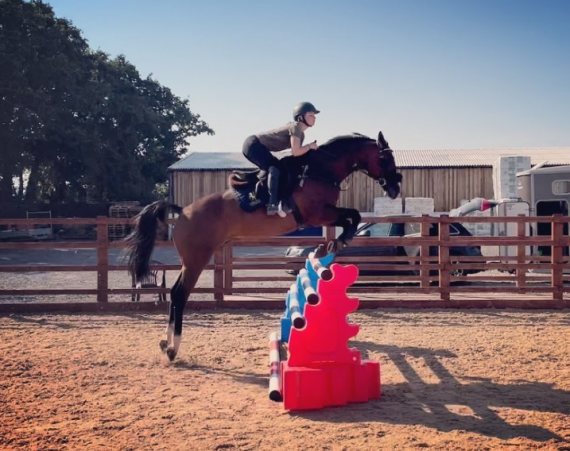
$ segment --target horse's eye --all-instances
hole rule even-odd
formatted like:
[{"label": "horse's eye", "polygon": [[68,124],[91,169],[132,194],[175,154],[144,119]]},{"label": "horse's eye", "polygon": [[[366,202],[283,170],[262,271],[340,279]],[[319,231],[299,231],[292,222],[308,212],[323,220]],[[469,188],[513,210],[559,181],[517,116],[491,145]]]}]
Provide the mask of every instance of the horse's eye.
[{"label": "horse's eye", "polygon": [[380,178],[379,177],[378,182],[381,187],[385,187],[387,182],[385,178]]}]

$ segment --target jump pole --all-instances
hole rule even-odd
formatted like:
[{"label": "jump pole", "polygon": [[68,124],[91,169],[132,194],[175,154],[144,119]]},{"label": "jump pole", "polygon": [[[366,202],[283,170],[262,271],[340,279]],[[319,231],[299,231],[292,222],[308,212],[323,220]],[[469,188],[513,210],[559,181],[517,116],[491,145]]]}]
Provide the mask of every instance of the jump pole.
[{"label": "jump pole", "polygon": [[269,397],[271,401],[281,402],[283,401],[281,389],[280,356],[280,342],[278,332],[271,332],[269,339],[270,350],[269,357],[270,372],[269,385]]}]

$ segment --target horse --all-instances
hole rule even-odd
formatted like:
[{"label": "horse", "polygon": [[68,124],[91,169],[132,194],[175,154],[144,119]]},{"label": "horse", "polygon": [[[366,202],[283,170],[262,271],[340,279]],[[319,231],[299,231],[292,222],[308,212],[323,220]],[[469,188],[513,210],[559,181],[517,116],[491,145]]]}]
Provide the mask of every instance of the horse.
[{"label": "horse", "polygon": [[[208,195],[183,208],[165,201],[157,201],[148,205],[135,217],[133,231],[127,238],[127,254],[129,271],[138,280],[149,273],[149,264],[159,225],[164,228],[170,212],[178,214],[172,233],[172,239],[182,262],[181,270],[170,292],[169,316],[165,340],[160,340],[160,348],[172,362],[179,351],[181,341],[183,312],[189,297],[203,269],[210,260],[215,250],[225,242],[239,236],[274,236],[291,232],[302,226],[340,226],[343,230],[337,240],[339,245],[346,245],[354,236],[361,218],[358,210],[337,207],[342,181],[355,171],[362,171],[380,184],[387,195],[393,199],[399,195],[402,176],[397,170],[393,153],[380,131],[377,140],[359,134],[340,136],[332,139],[302,157],[289,156],[279,160],[287,171],[299,174],[290,201],[294,213],[282,218],[278,216],[267,216],[264,208],[251,212],[244,211],[236,198],[236,190],[231,188],[222,193]],[[239,185],[239,179],[234,174],[230,179],[230,184]]]}]

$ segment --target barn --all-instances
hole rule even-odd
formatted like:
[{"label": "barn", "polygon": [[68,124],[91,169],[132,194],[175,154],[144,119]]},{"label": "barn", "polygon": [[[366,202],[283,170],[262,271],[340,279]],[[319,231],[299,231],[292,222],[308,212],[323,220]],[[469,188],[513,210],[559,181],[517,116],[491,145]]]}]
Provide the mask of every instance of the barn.
[{"label": "barn", "polygon": [[[434,199],[435,211],[448,211],[458,206],[462,200],[477,197],[493,198],[493,165],[501,156],[523,156],[530,157],[532,166],[542,164],[546,166],[570,165],[570,146],[569,148],[522,149],[420,150],[394,150],[396,161],[403,175],[402,196],[407,197],[429,197]],[[253,165],[239,152],[201,152],[195,151],[169,167],[170,200],[179,205],[186,205],[205,195],[226,190],[228,175],[234,170],[242,170],[253,169]],[[355,173],[343,183],[339,206],[356,208],[362,211],[373,211],[374,198],[383,195],[382,189],[372,180],[363,174]]]}]

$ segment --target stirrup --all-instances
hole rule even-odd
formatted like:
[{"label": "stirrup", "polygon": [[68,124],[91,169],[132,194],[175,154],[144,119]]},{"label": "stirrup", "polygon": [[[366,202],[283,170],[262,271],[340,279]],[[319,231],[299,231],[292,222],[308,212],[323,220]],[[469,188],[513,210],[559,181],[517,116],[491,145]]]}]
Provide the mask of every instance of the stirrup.
[{"label": "stirrup", "polygon": [[279,209],[278,205],[274,204],[267,204],[266,206],[267,214],[268,216],[272,216],[279,213]]}]

